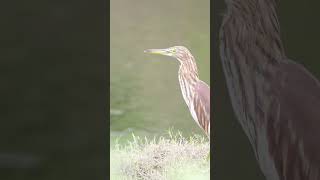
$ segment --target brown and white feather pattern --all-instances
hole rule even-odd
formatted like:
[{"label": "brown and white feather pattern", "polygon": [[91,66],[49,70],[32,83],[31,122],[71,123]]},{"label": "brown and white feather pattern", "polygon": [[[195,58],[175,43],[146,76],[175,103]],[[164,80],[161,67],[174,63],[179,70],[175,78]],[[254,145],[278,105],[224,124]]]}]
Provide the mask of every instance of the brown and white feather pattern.
[{"label": "brown and white feather pattern", "polygon": [[[204,130],[206,134],[210,137],[210,90],[209,86],[199,79],[196,64],[193,57],[190,53],[184,53],[180,61],[179,76],[179,81],[183,97],[190,111],[193,118],[200,127]],[[208,94],[206,95],[200,93],[202,93]]]}]

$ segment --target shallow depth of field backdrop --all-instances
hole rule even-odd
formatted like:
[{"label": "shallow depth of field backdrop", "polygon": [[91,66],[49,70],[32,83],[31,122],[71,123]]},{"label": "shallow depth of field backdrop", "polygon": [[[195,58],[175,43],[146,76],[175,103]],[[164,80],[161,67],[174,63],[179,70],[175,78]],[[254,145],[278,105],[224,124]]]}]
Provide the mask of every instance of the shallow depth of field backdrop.
[{"label": "shallow depth of field backdrop", "polygon": [[111,133],[110,139],[112,145],[115,139],[121,136],[120,143],[130,137],[132,132],[137,135],[142,136],[152,137],[156,135],[163,135],[170,128],[177,130],[182,131],[183,135],[188,136],[195,133],[204,135],[192,118],[182,96],[178,81],[178,71],[179,65],[178,61],[170,57],[146,54],[142,51],[149,48],[164,48],[176,45],[182,45],[187,47],[195,57],[198,67],[200,79],[201,79],[210,85],[210,15],[209,0],[198,1],[190,0],[139,0],[135,1],[129,0],[111,0],[110,49],[111,56],[110,69],[110,113],[111,119],[110,123]]}]

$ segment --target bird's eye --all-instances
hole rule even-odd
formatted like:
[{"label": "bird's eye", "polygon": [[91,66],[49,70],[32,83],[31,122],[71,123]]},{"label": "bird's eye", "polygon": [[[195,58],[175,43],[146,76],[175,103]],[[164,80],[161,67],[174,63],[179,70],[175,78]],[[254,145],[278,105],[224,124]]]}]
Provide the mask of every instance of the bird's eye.
[{"label": "bird's eye", "polygon": [[176,49],[172,49],[171,51],[172,53],[176,53]]}]

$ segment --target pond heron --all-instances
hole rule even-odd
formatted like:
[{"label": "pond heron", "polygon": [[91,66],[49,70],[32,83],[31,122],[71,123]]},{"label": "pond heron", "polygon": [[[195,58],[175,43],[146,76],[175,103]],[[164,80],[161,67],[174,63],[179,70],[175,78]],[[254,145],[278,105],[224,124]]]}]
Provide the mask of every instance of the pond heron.
[{"label": "pond heron", "polygon": [[193,118],[200,127],[205,131],[206,135],[210,138],[210,87],[204,82],[199,79],[197,67],[196,63],[194,58],[190,52],[186,47],[180,46],[175,46],[170,48],[162,49],[149,49],[144,51],[145,53],[158,54],[173,57],[177,59],[180,63],[180,69],[179,67],[178,77],[182,94],[185,101],[190,111]]}]

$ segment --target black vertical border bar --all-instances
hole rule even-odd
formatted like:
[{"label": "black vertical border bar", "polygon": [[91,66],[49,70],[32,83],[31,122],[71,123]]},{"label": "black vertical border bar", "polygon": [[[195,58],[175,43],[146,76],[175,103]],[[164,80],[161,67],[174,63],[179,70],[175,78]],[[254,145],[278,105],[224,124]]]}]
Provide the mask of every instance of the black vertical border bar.
[{"label": "black vertical border bar", "polygon": [[221,22],[221,18],[222,16],[218,14],[221,10],[222,5],[223,1],[221,0],[212,0],[210,4],[210,55],[211,59],[210,68],[210,93],[211,113],[210,111],[211,116],[210,139],[210,177],[214,179],[215,179],[216,170],[219,162],[216,159],[215,141],[216,141],[218,134],[216,134],[215,129],[215,117],[214,113],[216,112],[215,107],[216,104],[215,99],[215,92],[214,88],[216,84],[215,73],[216,75],[216,70],[219,66],[220,59],[219,52],[219,29]]},{"label": "black vertical border bar", "polygon": [[214,59],[215,59],[213,55],[214,55],[214,44],[213,42],[215,37],[213,29],[215,20],[214,21],[214,16],[213,11],[214,13],[214,8],[215,0],[211,0],[213,1],[210,1],[210,105],[210,128],[210,180],[214,172],[213,167],[214,162],[212,154],[214,153],[213,150],[213,140],[212,140],[214,136],[213,126],[214,124],[212,112],[213,113],[212,107],[213,95],[212,85],[213,86],[214,86],[213,81],[213,65]]},{"label": "black vertical border bar", "polygon": [[111,63],[110,57],[111,59],[110,52],[110,25],[111,7],[110,3],[111,3],[109,0],[105,1],[106,0],[101,0],[105,2],[105,6],[104,4],[105,10],[105,22],[106,36],[105,41],[106,39],[106,60],[105,58],[106,64],[106,84],[107,88],[106,96],[107,94],[106,103],[106,115],[107,123],[106,121],[107,135],[106,133],[107,141],[107,155],[108,159],[107,172],[108,176],[104,179],[108,179],[107,177],[111,178],[110,177],[110,121],[110,76],[111,78],[110,71],[110,61]]}]

